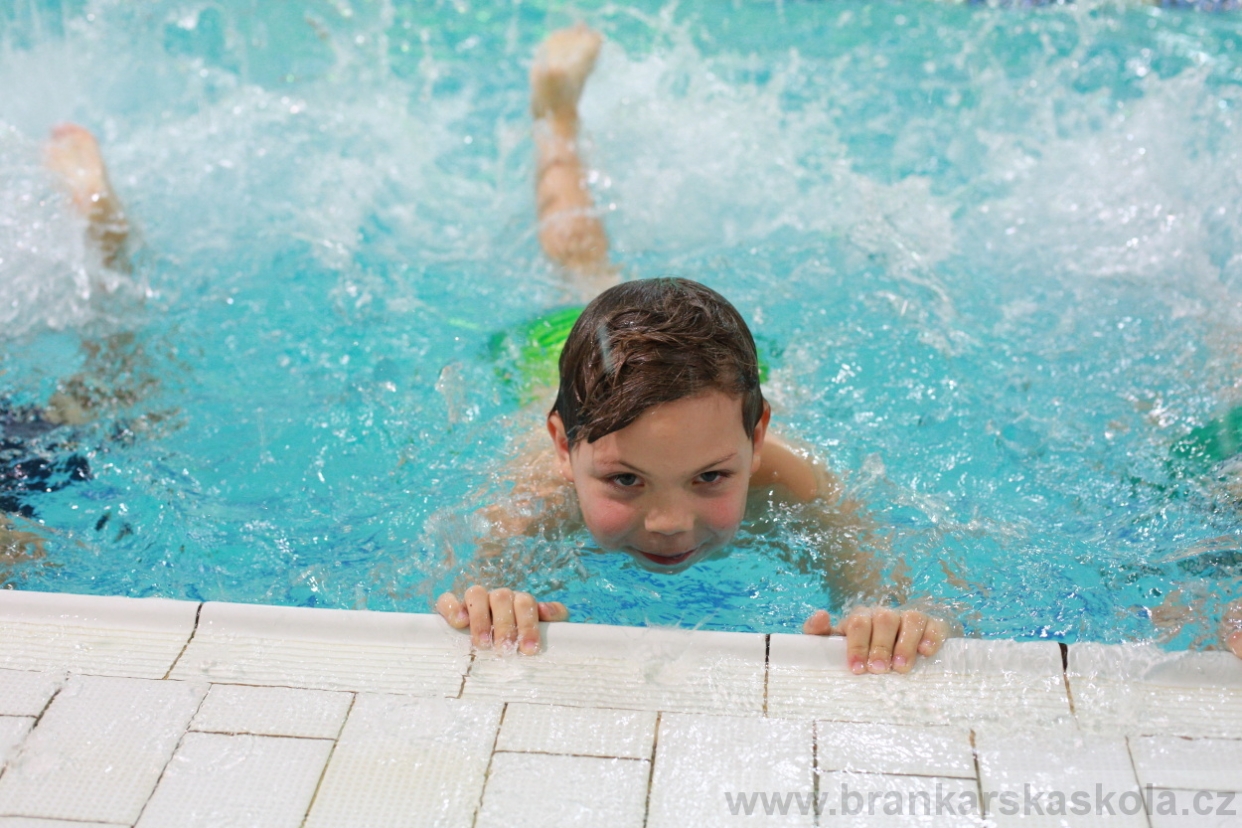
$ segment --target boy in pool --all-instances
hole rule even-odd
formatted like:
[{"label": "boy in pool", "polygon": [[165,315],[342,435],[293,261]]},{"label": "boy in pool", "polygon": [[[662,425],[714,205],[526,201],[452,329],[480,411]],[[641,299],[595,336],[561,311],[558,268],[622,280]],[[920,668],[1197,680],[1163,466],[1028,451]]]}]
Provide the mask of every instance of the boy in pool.
[{"label": "boy in pool", "polygon": [[[600,48],[601,36],[581,25],[553,33],[541,46],[531,73],[540,242],[547,256],[570,272],[587,291],[613,284],[590,303],[574,326],[560,355],[558,396],[546,422],[552,445],[531,461],[536,468],[517,484],[554,501],[573,502],[562,490],[572,489],[584,525],[602,549],[629,553],[640,566],[672,575],[681,572],[729,543],[743,520],[749,489],[772,489],[787,501],[840,507],[841,489],[829,472],[769,433],[771,411],[760,390],[757,347],[739,312],[717,292],[690,280],[656,279],[617,284],[616,270],[608,262],[608,240],[592,203],[578,151],[578,98]],[[846,635],[849,666],[854,673],[908,671],[918,656],[934,654],[950,631],[949,622],[918,610],[859,607],[837,626],[823,609],[806,619],[804,633]],[[512,648],[530,655],[539,649],[538,621],[566,620],[569,611],[559,603],[539,603],[531,594],[473,585],[461,597],[447,592],[437,600],[437,610],[456,629],[470,628],[474,646]],[[873,597],[878,591],[875,562],[859,553],[841,562],[848,585]],[[529,530],[531,519],[492,510],[487,514],[493,530],[502,535]]]},{"label": "boy in pool", "polygon": [[[87,459],[78,453],[49,460],[28,454],[28,443],[64,427],[81,425],[92,419],[94,405],[115,392],[105,391],[81,374],[66,380],[43,408],[33,406],[13,407],[0,398],[0,563],[42,555],[42,536],[18,528],[13,516],[32,518],[35,512],[26,501],[28,494],[54,490],[91,477]],[[106,268],[129,270],[126,248],[130,225],[110,183],[96,139],[89,131],[75,124],[62,124],[53,129],[45,149],[44,166],[62,182],[75,210],[86,220],[86,238]],[[111,351],[107,342],[95,352]]]}]

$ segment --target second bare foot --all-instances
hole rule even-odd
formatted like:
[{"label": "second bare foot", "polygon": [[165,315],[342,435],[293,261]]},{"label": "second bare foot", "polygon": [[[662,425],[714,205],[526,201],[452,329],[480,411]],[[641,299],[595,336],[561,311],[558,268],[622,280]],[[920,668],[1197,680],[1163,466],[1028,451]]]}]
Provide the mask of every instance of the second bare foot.
[{"label": "second bare foot", "polygon": [[558,30],[550,34],[538,48],[530,74],[533,116],[537,119],[551,115],[576,117],[576,108],[585,80],[591,73],[602,43],[602,35],[580,22],[574,26]]}]

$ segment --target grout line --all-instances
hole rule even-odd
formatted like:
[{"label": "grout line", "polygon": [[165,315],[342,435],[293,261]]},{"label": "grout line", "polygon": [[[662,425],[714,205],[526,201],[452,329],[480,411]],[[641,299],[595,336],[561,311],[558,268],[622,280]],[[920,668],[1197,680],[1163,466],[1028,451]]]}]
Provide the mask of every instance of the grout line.
[{"label": "grout line", "polygon": [[469,660],[465,672],[461,674],[459,687],[455,698],[461,699],[464,693],[467,679],[471,672],[476,657],[476,653],[472,646],[469,656]]},{"label": "grout line", "polygon": [[66,672],[62,674],[62,681],[57,686],[39,712],[34,718],[30,728],[22,738],[20,743],[14,746],[15,750],[11,750],[10,757],[0,767],[0,778],[8,769],[12,759],[19,753],[21,748],[29,738],[31,734],[38,725],[50,707],[53,701],[60,693],[69,678],[69,674]]},{"label": "grout line", "polygon": [[988,805],[983,798],[982,777],[978,752],[976,748],[976,733],[973,728],[970,731],[970,741],[972,756],[975,772],[976,792],[978,796],[979,810],[979,816],[981,820],[986,820],[987,816],[984,812]]},{"label": "grout line", "polygon": [[1152,824],[1150,811],[1151,803],[1148,798],[1143,797],[1143,784],[1139,775],[1131,747],[1130,741],[1133,736],[1127,735],[1123,737],[1126,745],[1127,755],[1130,760],[1130,765],[1133,773],[1136,786],[1144,805],[1143,812],[1149,828]]},{"label": "grout line", "polygon": [[623,761],[645,762],[650,760],[644,757],[621,756],[606,754],[572,753],[543,750],[525,750],[499,749],[493,751],[493,755],[501,753],[510,754],[560,756],[578,758],[592,758]]},{"label": "grout line", "polygon": [[1077,719],[1076,708],[1073,693],[1068,674],[1068,655],[1069,649],[1068,645],[1062,642],[1058,642],[1061,649],[1062,661],[1062,677],[1071,715]]},{"label": "grout line", "polygon": [[311,798],[307,806],[306,811],[300,825],[305,826],[322,787],[327,772],[344,729],[357,699],[356,692],[352,697],[340,728],[329,752]]},{"label": "grout line", "polygon": [[769,713],[768,709],[769,691],[770,661],[770,644],[771,634],[765,634],[765,650],[764,673],[763,695],[762,716],[767,719]]},{"label": "grout line", "polygon": [[501,729],[508,710],[509,702],[503,702],[501,714],[497,727],[484,776],[483,784],[480,790],[479,798],[472,816],[470,824],[472,828],[476,825],[479,816],[492,769],[494,758],[497,752],[496,746],[498,742]]},{"label": "grout line", "polygon": [[203,694],[186,724],[186,728],[180,736],[176,745],[162,768],[159,776],[147,796],[137,818],[134,825],[141,821],[141,817],[154,794],[158,789],[171,762],[183,745],[185,736],[190,732],[189,728],[202,706],[209,691],[209,687]]},{"label": "grout line", "polygon": [[203,606],[203,602],[199,602],[197,608],[193,627],[190,634],[165,674],[162,678],[165,680],[169,679],[177,664],[183,656],[196,635]]},{"label": "grout line", "polygon": [[813,719],[810,723],[812,739],[812,763],[811,767],[812,777],[812,806],[814,822],[817,826],[820,822],[819,803],[820,776],[818,762],[818,722]]},{"label": "grout line", "polygon": [[192,728],[186,732],[216,735],[235,736],[249,736],[259,738],[288,739],[295,739],[309,741],[335,741],[335,737],[329,736],[313,736],[295,735],[280,733],[270,733],[249,731],[200,729]]},{"label": "grout line", "polygon": [[658,737],[663,713],[657,710],[655,726],[653,730],[653,740],[650,757],[649,772],[644,809],[644,815],[643,826],[646,828],[650,815],[650,807],[656,761],[656,756],[658,744]]}]

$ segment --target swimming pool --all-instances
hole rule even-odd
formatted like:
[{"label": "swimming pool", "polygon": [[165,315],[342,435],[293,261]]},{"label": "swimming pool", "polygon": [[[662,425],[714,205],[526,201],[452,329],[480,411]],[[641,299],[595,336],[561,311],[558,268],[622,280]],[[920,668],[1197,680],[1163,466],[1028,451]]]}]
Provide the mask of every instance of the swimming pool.
[{"label": "swimming pool", "polygon": [[[537,41],[579,11],[609,39],[582,103],[598,202],[627,275],[698,278],[732,298],[768,348],[779,428],[824,456],[875,525],[867,542],[883,547],[914,591],[957,603],[972,634],[1112,641],[1153,635],[1150,612],[1169,598],[1209,614],[1239,591],[1242,523],[1226,486],[1170,466],[1170,445],[1234,403],[1242,343],[1242,166],[1237,141],[1242,21],[1236,14],[1106,3],[1024,9],[918,3],[468,3],[216,3],[103,1],[29,4],[0,14],[0,327],[0,393],[11,407],[45,402],[63,379],[82,373],[117,398],[90,427],[47,435],[37,449],[59,468],[58,491],[22,495],[46,537],[44,556],[6,564],[6,581],[22,589],[420,611],[468,559],[473,507],[503,491],[494,474],[512,439],[539,422],[507,389],[487,351],[492,335],[570,300],[534,239],[526,68]],[[594,554],[586,535],[538,538],[519,550],[530,588],[570,606],[577,620],[792,632],[813,608],[836,601],[798,558],[826,542],[781,520],[747,527],[729,554],[671,578],[641,571],[619,555]],[[92,271],[76,226],[39,163],[39,141],[51,124],[71,118],[95,129],[143,242],[132,276]],[[1214,635],[1212,625],[1192,620],[1171,637],[1181,647]],[[73,456],[88,460],[90,480],[63,480]]]}]

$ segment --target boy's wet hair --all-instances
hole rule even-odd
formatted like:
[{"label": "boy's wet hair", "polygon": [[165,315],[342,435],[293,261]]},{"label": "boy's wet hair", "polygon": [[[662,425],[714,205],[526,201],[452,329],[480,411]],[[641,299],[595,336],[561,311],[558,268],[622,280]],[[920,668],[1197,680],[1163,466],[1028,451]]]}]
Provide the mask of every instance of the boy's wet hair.
[{"label": "boy's wet hair", "polygon": [[715,389],[742,399],[742,426],[751,438],[764,409],[756,345],[746,323],[736,309],[719,293],[694,281],[675,277],[626,282],[611,288],[593,299],[576,322],[563,348],[559,361],[560,385],[553,412],[560,414],[571,447],[584,440],[589,443],[629,425],[651,407]]}]

